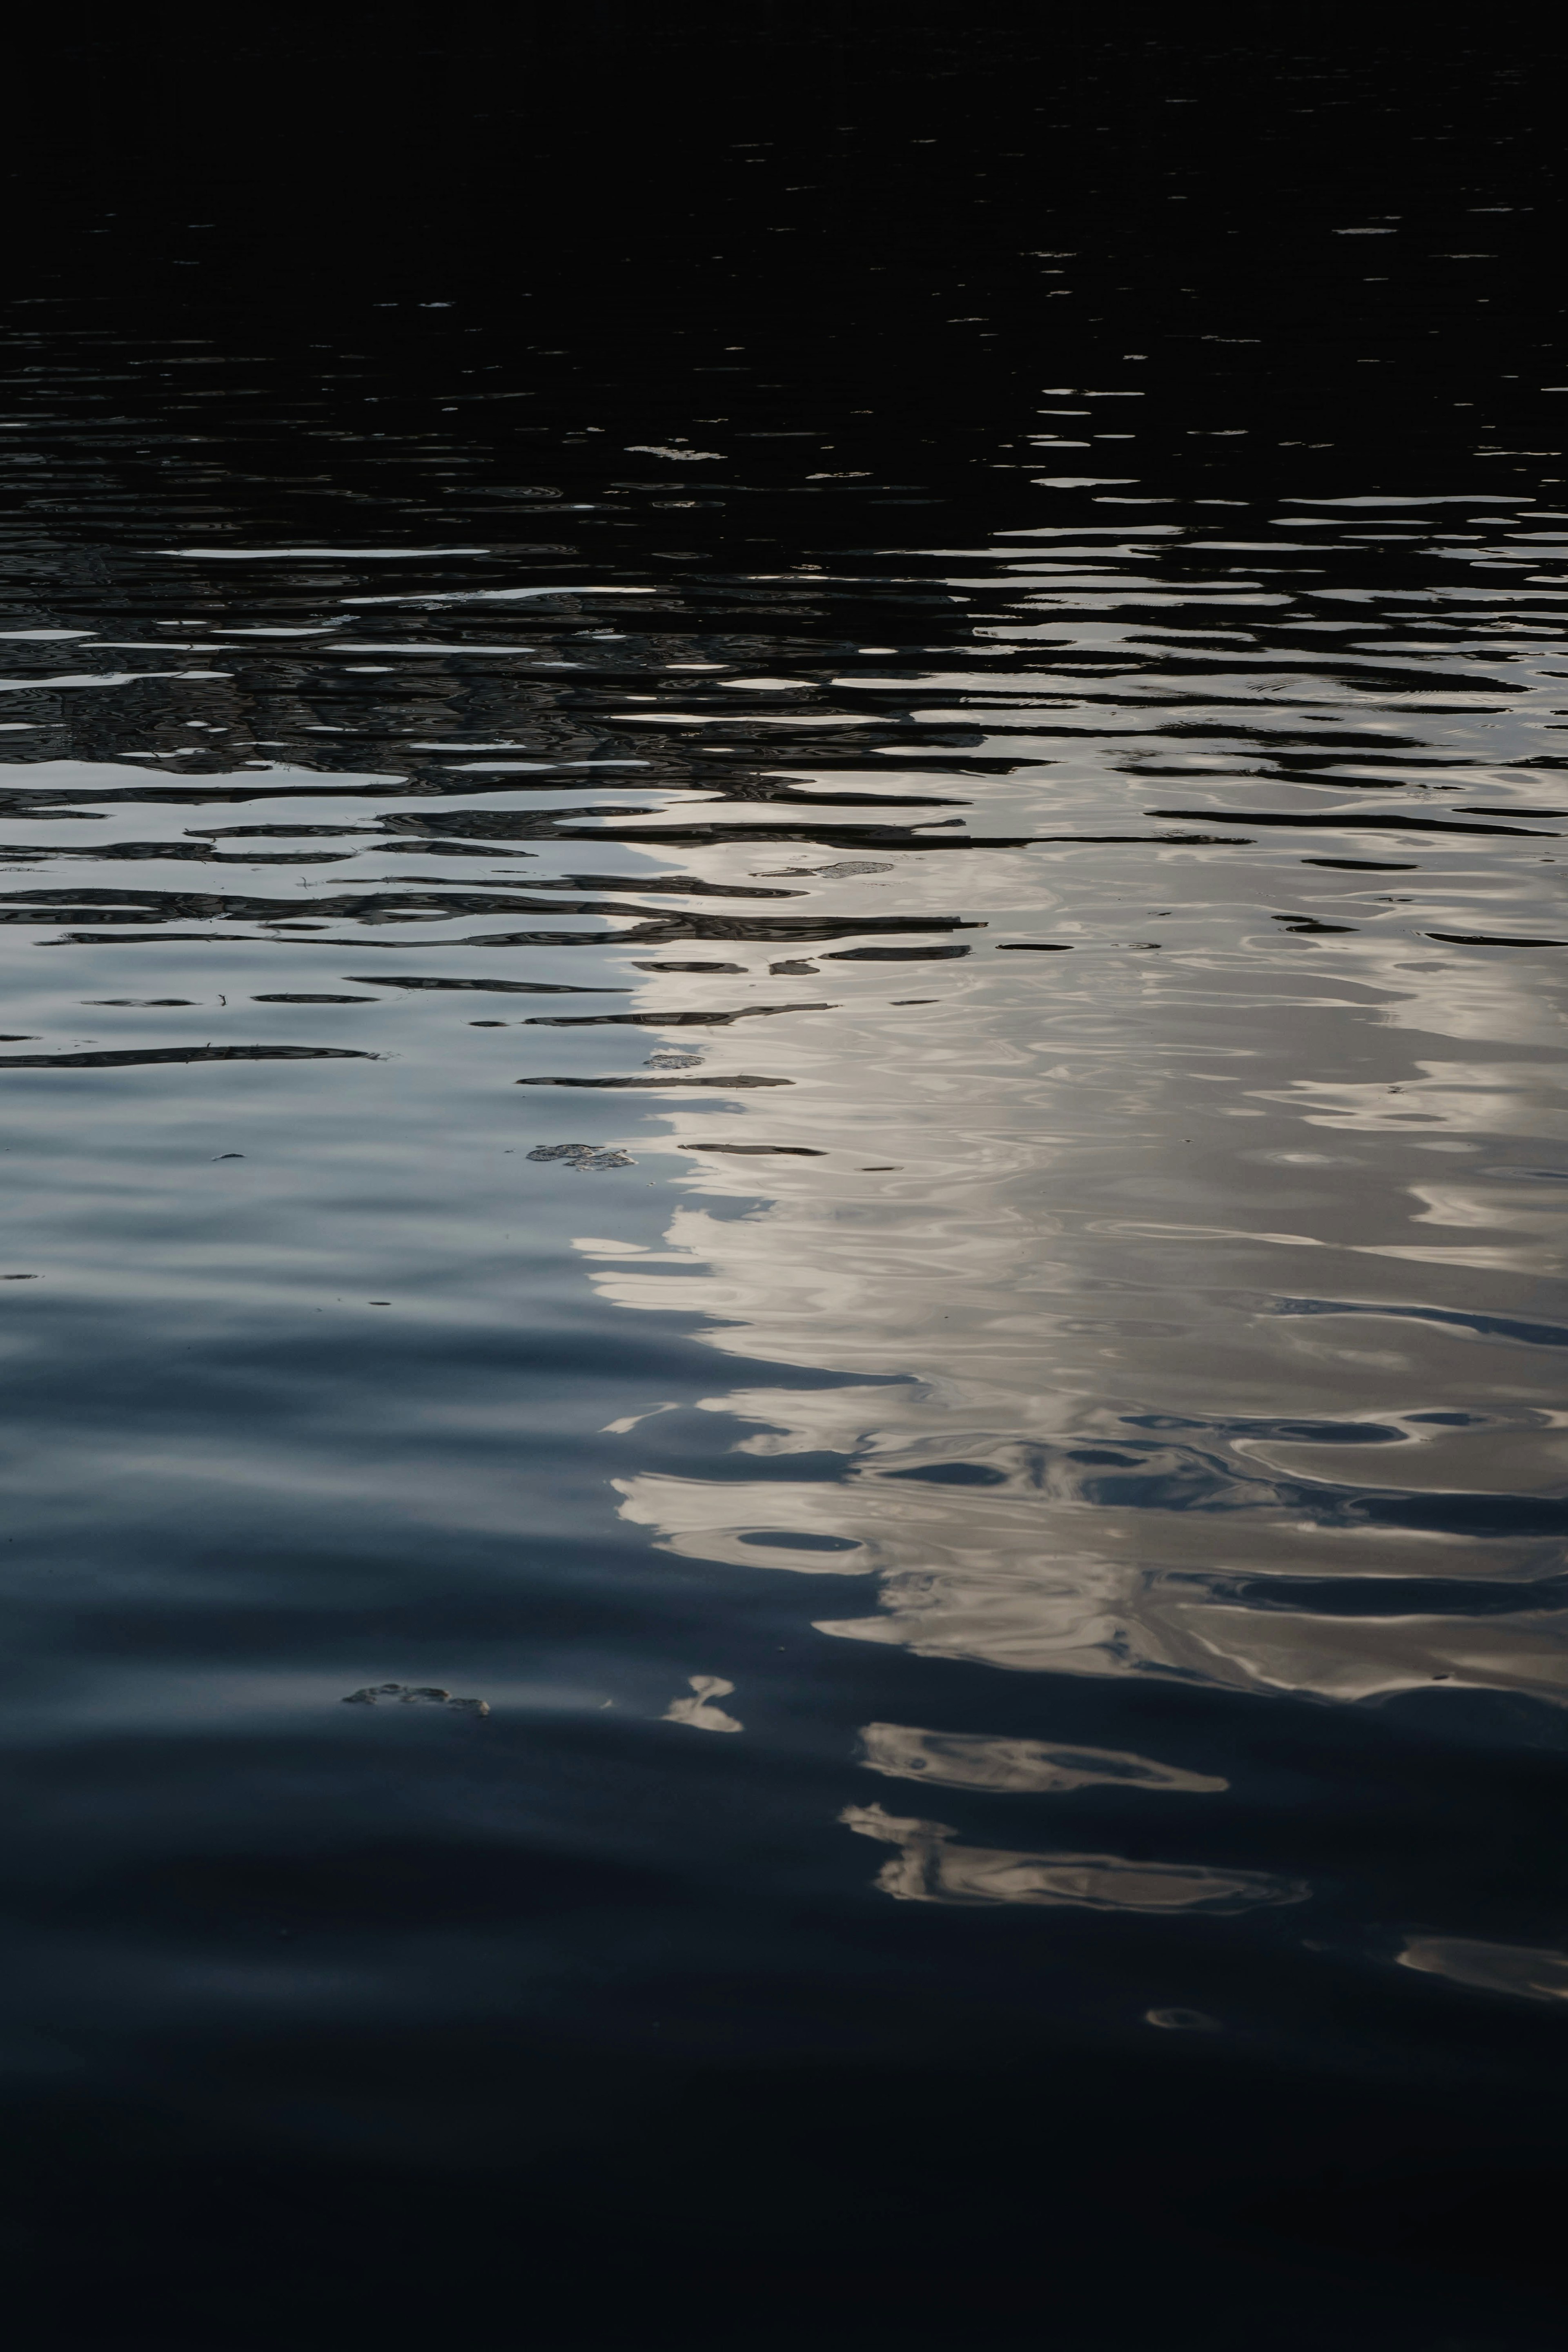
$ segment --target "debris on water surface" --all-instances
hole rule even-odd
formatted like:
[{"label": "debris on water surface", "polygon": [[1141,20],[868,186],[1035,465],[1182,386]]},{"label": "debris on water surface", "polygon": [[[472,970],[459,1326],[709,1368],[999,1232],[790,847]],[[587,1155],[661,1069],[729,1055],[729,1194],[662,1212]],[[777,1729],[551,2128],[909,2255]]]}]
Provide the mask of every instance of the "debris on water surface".
[{"label": "debris on water surface", "polygon": [[578,1171],[594,1171],[636,1165],[635,1158],[624,1151],[581,1142],[536,1147],[526,1155],[531,1161],[539,1162],[562,1161]]},{"label": "debris on water surface", "polygon": [[414,1686],[387,1682],[380,1685],[366,1686],[346,1696],[342,1703],[374,1706],[384,1699],[395,1699],[404,1705],[442,1705],[479,1716],[489,1716],[489,1703],[474,1697],[456,1696],[439,1686]]},{"label": "debris on water surface", "polygon": [[815,976],[818,967],[808,961],[799,959],[780,961],[771,963],[769,967],[770,976]]},{"label": "debris on water surface", "polygon": [[701,1059],[700,1054],[675,1049],[660,1049],[648,1056],[646,1066],[652,1068],[688,1068],[700,1066]]}]

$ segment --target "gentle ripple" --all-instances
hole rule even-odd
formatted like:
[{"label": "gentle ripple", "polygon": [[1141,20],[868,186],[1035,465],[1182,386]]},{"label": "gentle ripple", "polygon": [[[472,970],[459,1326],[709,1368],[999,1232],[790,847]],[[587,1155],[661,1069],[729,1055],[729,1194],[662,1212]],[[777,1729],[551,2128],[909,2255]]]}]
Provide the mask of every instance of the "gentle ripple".
[{"label": "gentle ripple", "polygon": [[[1400,2179],[1449,2102],[1455,2137],[1538,2161],[1526,2116],[1568,1979],[1563,1874],[1544,1839],[1568,1697],[1564,997],[1562,387],[1540,354],[1475,336],[1432,255],[1401,299],[1440,344],[1381,354],[1426,423],[1394,434],[1344,353],[1336,388],[1262,376],[1273,295],[1218,253],[1201,330],[1157,321],[1086,228],[1013,222],[1008,244],[899,254],[949,338],[1006,318],[1014,369],[882,421],[905,346],[786,382],[799,262],[752,260],[781,300],[691,284],[648,329],[640,383],[544,277],[531,346],[473,277],[452,304],[361,298],[331,350],[196,311],[131,320],[86,296],[10,311],[0,844],[10,1656],[5,1738],[26,1793],[10,1836],[9,2068],[26,2096],[141,2102],[229,2161],[502,2168],[526,2139],[581,2211],[587,2150],[644,2147],[595,2068],[658,2086],[780,2067],[885,2069],[889,2146],[951,2067],[1058,2069],[1075,2116],[1110,2084],[1151,2147],[1183,2147],[1195,2100],[1261,2114],[1277,2082],[1350,2084],[1348,2115],[1301,2126],[1342,2168],[1381,2101]],[[1239,2265],[1432,2261],[1363,2243],[1327,2186],[1283,2222],[1276,2147]],[[1296,224],[1351,300],[1383,220],[1317,196]],[[783,142],[712,160],[769,175],[751,236],[800,163]],[[1068,327],[1043,306],[1074,270],[1117,317]],[[1504,163],[1437,233],[1518,194]],[[1065,2208],[1110,2228],[1095,2158]],[[534,2056],[600,2086],[528,2090]]]}]

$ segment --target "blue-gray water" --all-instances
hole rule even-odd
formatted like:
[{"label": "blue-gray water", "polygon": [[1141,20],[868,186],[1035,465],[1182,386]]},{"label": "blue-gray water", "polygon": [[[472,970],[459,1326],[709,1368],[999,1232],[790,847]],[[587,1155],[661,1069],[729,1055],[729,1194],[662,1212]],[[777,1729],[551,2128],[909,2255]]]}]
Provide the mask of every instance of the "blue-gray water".
[{"label": "blue-gray water", "polygon": [[6,2245],[40,2346],[411,2343],[457,2318],[506,2343],[1136,2344],[1542,2352],[1563,2161],[1565,1400],[1563,408],[1549,175],[1528,60],[1072,46],[1005,24],[645,27],[613,10],[468,58],[425,36],[372,87],[399,154],[388,184],[373,110],[343,130],[282,36],[229,62],[258,83],[232,155],[212,71],[91,47],[87,173],[48,194],[5,310],[0,1330],[5,1378]]}]

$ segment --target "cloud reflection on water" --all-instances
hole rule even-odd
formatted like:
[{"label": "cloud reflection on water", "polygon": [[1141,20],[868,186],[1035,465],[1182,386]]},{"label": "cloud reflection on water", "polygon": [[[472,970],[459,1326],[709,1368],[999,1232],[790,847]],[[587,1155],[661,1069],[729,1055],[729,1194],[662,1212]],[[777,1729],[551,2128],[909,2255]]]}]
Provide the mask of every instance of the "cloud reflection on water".
[{"label": "cloud reflection on water", "polygon": [[1533,1948],[1447,1936],[1410,1937],[1398,1959],[1401,1967],[1444,1977],[1462,1986],[1540,2000],[1568,2000],[1568,1954],[1557,1949]]},{"label": "cloud reflection on water", "polygon": [[1194,1793],[1222,1792],[1229,1784],[1222,1778],[1196,1774],[1131,1754],[1058,1745],[1029,1739],[951,1734],[877,1722],[863,1727],[863,1765],[886,1776],[924,1780],[949,1785],[1014,1793],[1062,1791],[1097,1785],[1131,1788],[1140,1792],[1160,1790]]},{"label": "cloud reflection on water", "polygon": [[898,1846],[898,1853],[883,1864],[874,1883],[895,1899],[955,1905],[1021,1905],[1065,1906],[1100,1911],[1227,1915],[1261,1906],[1300,1903],[1309,1898],[1308,1886],[1265,1874],[1135,1860],[1111,1855],[1031,1853],[955,1844],[956,1832],[940,1822],[898,1818],[873,1805],[847,1807],[839,1820],[855,1832]]},{"label": "cloud reflection on water", "polygon": [[[900,857],[893,882],[851,882],[833,900],[984,925],[912,1016],[887,976],[844,962],[843,1005],[769,1024],[769,1069],[793,1082],[762,1107],[719,1101],[670,1112],[694,1197],[669,1223],[670,1271],[601,1263],[594,1279],[620,1306],[699,1311],[715,1349],[839,1375],[841,1386],[714,1394],[761,1475],[741,1483],[645,1470],[621,1482],[623,1514],[673,1553],[745,1568],[876,1575],[876,1610],[819,1621],[830,1633],[1030,1671],[1164,1675],[1345,1701],[1448,1684],[1565,1696],[1568,1620],[1551,1589],[1510,1610],[1487,1590],[1550,1579],[1568,1525],[1568,1457],[1531,1328],[1564,1322],[1561,1212],[1492,1161],[1552,1157],[1564,1137],[1563,968],[1547,951],[1435,949],[1434,926],[1554,937],[1552,809],[1529,799],[1561,698],[1539,641],[1475,642],[1483,587],[1464,590],[1465,644],[1412,638],[1404,600],[1359,597],[1356,643],[1304,638],[1289,596],[1253,598],[1238,667],[1235,621],[1217,613],[1186,667],[1123,672],[1083,666],[1110,648],[1081,585],[1005,571],[1007,595],[1052,617],[978,622],[975,667],[833,681],[931,721],[973,720],[984,730],[944,782],[967,805],[964,857]],[[1100,577],[1173,555],[1171,526],[1089,548]],[[712,884],[755,854],[714,838],[686,857]],[[820,1480],[767,1475],[765,1462],[802,1452],[838,1457]],[[1005,567],[1032,536],[1071,562],[1072,526],[998,536]],[[795,787],[883,779],[843,768],[787,772]],[[1223,833],[1159,832],[1149,820],[1211,813]],[[973,550],[951,590],[997,591]],[[1193,579],[1181,597],[1212,606],[1235,579]],[[1073,947],[1070,957],[995,956],[1024,940]],[[750,1161],[700,1151],[701,1143],[774,1148]],[[1278,541],[1273,580],[1288,577],[1294,541]],[[1318,742],[1352,711],[1359,733]],[[1148,630],[1116,634],[1130,661]],[[1328,559],[1336,521],[1306,551]]]}]

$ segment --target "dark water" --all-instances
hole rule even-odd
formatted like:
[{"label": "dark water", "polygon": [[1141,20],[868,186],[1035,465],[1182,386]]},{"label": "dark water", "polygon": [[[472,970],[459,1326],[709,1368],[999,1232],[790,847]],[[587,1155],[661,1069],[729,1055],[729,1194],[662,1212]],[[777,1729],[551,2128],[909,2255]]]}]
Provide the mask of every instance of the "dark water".
[{"label": "dark water", "polygon": [[458,39],[404,17],[262,25],[211,49],[110,25],[52,55],[77,126],[22,125],[4,335],[4,1163],[6,2276],[27,2344],[316,2347],[469,2331],[505,2344],[1271,2346],[1542,2352],[1554,2327],[1568,1936],[1563,1865],[1568,1523],[1563,418],[1567,401],[1545,53],[1115,44],[933,11],[664,20],[605,9]]}]

